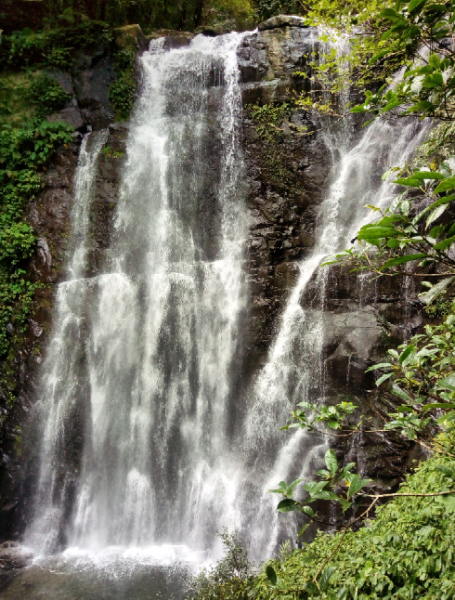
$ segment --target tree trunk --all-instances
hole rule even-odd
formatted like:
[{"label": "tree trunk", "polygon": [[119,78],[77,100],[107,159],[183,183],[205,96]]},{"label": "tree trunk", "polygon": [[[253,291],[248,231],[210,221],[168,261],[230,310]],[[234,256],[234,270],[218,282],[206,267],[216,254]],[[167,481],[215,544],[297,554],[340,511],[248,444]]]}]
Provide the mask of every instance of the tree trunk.
[{"label": "tree trunk", "polygon": [[204,0],[197,0],[196,3],[194,17],[194,27],[196,28],[202,25],[203,12],[204,4]]}]

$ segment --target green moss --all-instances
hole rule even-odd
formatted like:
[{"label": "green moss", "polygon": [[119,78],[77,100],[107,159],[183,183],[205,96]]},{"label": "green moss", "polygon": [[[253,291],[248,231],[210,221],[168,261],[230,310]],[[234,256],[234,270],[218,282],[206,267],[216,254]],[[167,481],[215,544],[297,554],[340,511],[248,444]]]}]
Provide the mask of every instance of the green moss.
[{"label": "green moss", "polygon": [[247,104],[245,108],[247,112],[247,116],[253,120],[255,128],[261,139],[267,142],[274,143],[282,132],[278,126],[290,116],[291,106],[288,102],[279,104],[273,104],[255,105]]},{"label": "green moss", "polygon": [[136,51],[136,39],[129,34],[126,39],[122,37],[122,47],[114,54],[114,63],[118,77],[116,81],[111,85],[109,93],[109,99],[115,111],[117,120],[124,121],[129,119],[134,104],[137,87],[134,71]]},{"label": "green moss", "polygon": [[26,124],[19,125],[7,124],[0,129],[0,357],[2,368],[0,385],[9,405],[13,404],[15,398],[17,375],[16,353],[23,344],[29,316],[32,311],[35,293],[40,284],[32,278],[28,270],[29,260],[35,251],[36,235],[26,217],[28,203],[38,195],[42,188],[41,170],[45,168],[59,146],[70,141],[72,129],[64,123],[51,123],[33,119]]},{"label": "green moss", "polygon": [[445,300],[443,296],[439,296],[435,301],[425,307],[425,312],[430,319],[435,319],[440,318],[447,315],[451,313],[452,309],[452,300]]},{"label": "green moss", "polygon": [[31,74],[22,72],[16,73],[9,72],[0,74],[0,119],[3,125],[7,125],[16,126],[29,121],[35,116],[35,108],[30,102],[28,98],[28,90],[30,86],[31,78]]},{"label": "green moss", "polygon": [[114,150],[111,146],[108,145],[103,148],[102,152],[105,157],[110,158],[123,158],[125,155],[125,153],[121,151]]}]

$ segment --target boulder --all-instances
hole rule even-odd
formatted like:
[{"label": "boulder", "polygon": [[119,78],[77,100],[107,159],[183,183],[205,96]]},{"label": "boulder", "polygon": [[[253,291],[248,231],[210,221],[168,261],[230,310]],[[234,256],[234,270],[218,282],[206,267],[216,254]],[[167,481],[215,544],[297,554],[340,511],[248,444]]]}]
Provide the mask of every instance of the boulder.
[{"label": "boulder", "polygon": [[258,27],[259,31],[269,30],[284,27],[307,27],[307,25],[304,18],[298,16],[282,15],[278,15],[260,23]]},{"label": "boulder", "polygon": [[138,49],[143,49],[147,48],[148,42],[147,38],[142,31],[140,25],[136,24],[132,24],[117,28],[114,30],[117,44],[120,48],[124,49],[129,47],[131,39],[134,39]]},{"label": "boulder", "polygon": [[226,33],[223,27],[219,26],[202,26],[197,28],[196,27],[195,33],[198,34],[202,34],[211,37],[215,37],[222,34]]},{"label": "boulder", "polygon": [[86,126],[86,122],[81,113],[80,108],[73,106],[68,107],[60,111],[51,115],[47,120],[54,122],[60,122],[62,121],[73,127],[77,131],[84,130]]}]

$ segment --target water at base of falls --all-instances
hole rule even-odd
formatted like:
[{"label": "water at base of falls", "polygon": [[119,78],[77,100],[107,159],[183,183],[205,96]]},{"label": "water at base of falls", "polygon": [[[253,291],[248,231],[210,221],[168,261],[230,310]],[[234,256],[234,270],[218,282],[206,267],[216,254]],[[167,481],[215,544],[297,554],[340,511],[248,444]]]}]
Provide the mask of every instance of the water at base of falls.
[{"label": "water at base of falls", "polygon": [[99,554],[92,554],[71,549],[61,554],[36,560],[11,583],[7,588],[0,591],[0,600],[183,600],[196,566],[201,561],[201,556],[186,549],[164,545],[156,548],[124,550],[110,548]]}]

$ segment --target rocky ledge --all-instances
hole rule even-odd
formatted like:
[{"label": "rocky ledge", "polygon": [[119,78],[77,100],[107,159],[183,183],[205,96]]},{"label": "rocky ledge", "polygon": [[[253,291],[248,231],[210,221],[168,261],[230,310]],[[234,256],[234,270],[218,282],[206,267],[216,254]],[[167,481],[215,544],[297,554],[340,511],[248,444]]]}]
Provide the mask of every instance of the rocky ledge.
[{"label": "rocky ledge", "polygon": [[9,584],[13,578],[15,578],[25,567],[29,565],[34,553],[22,547],[17,542],[7,541],[0,545],[0,590]]}]

